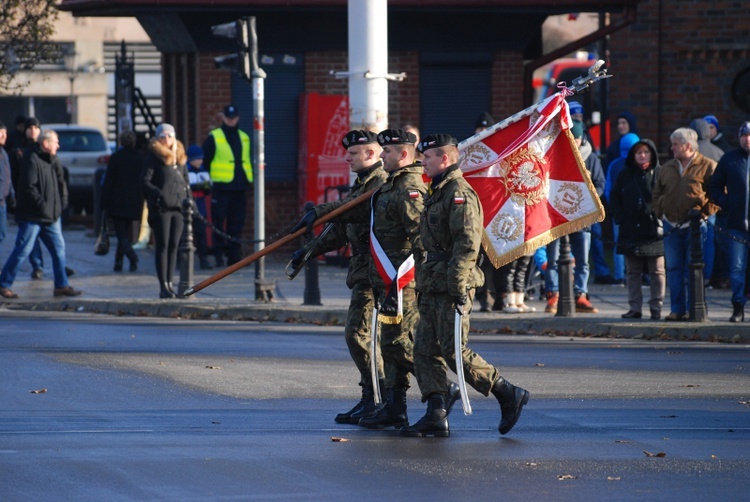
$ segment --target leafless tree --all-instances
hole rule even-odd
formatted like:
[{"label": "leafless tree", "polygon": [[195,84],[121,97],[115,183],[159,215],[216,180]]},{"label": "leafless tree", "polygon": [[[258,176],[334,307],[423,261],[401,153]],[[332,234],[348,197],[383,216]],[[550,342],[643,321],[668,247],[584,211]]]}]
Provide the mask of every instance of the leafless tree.
[{"label": "leafless tree", "polygon": [[19,77],[19,72],[31,70],[39,63],[59,61],[61,56],[59,45],[49,42],[55,30],[55,23],[58,19],[57,0],[0,0],[0,92],[11,93],[19,91],[29,83]]}]

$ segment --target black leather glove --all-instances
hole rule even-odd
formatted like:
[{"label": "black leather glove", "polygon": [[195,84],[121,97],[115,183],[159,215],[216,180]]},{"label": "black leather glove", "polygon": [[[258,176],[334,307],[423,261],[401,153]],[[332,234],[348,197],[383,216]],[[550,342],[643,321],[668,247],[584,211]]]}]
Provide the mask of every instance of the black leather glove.
[{"label": "black leather glove", "polygon": [[307,251],[303,248],[296,251],[292,254],[291,260],[291,264],[294,269],[300,269],[304,262],[304,257]]},{"label": "black leather glove", "polygon": [[298,223],[294,226],[290,232],[291,235],[296,232],[300,229],[307,226],[306,233],[310,233],[312,229],[314,223],[317,219],[316,211],[313,209],[306,213]]},{"label": "black leather glove", "polygon": [[465,315],[465,307],[468,301],[468,298],[465,294],[461,296],[457,296],[453,298],[456,310],[460,315]]}]

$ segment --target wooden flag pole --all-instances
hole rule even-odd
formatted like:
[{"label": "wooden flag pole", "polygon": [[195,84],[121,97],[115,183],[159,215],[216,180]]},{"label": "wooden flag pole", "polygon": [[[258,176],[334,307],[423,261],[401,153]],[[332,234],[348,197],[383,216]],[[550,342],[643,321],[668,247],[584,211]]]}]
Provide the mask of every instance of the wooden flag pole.
[{"label": "wooden flag pole", "polygon": [[[186,297],[194,294],[248,265],[304,234],[308,229],[302,228],[295,232],[284,237],[276,241],[248,256],[188,289],[183,293]],[[330,221],[341,214],[369,199],[378,188],[369,191],[359,196],[344,204],[318,219],[314,222],[313,227],[318,226]]]}]

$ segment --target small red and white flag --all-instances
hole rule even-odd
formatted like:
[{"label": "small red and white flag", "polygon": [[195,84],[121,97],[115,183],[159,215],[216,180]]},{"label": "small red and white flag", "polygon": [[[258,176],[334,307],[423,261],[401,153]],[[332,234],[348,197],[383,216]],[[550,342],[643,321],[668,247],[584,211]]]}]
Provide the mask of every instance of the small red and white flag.
[{"label": "small red and white flag", "polygon": [[420,197],[421,195],[419,191],[409,191],[409,196],[411,199],[415,199]]},{"label": "small red and white flag", "polygon": [[564,90],[547,99],[522,111],[459,143],[460,156],[459,164],[465,178],[478,193],[484,212],[484,226],[483,245],[493,265],[499,267],[517,258],[528,254],[557,238],[579,230],[604,219],[604,210],[570,131],[572,124],[567,104],[564,98]]}]

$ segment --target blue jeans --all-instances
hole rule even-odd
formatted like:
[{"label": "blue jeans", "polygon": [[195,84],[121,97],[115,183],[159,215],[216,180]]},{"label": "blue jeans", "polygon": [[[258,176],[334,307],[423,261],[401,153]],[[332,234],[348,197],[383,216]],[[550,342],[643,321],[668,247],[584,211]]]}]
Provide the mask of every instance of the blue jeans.
[{"label": "blue jeans", "polygon": [[[729,258],[730,281],[732,292],[731,302],[738,303],[745,305],[746,299],[744,292],[748,253],[748,245],[730,238]],[[738,230],[729,230],[731,236],[742,241],[746,242],[750,241],[750,233]]]},{"label": "blue jeans", "polygon": [[52,257],[55,288],[68,287],[68,280],[65,270],[65,244],[62,234],[60,217],[53,224],[43,224],[27,221],[19,221],[15,245],[5,264],[0,275],[0,287],[10,288],[14,281],[21,263],[29,254],[38,238],[43,242],[48,249]]},{"label": "blue jeans", "polygon": [[[625,259],[624,255],[617,253],[613,248],[613,278],[622,282],[625,278]],[[613,222],[613,234],[615,242],[619,241],[618,240],[619,234],[619,226]]]},{"label": "blue jeans", "polygon": [[[692,292],[688,285],[690,269],[690,253],[691,231],[689,227],[681,228],[672,232],[673,227],[668,221],[664,220],[664,238],[665,258],[667,270],[667,282],[670,292],[670,312],[682,315],[686,314],[689,306],[693,303]],[[701,252],[702,252],[706,236],[706,223],[702,222],[700,227],[701,239]]]},{"label": "blue jeans", "polygon": [[7,206],[3,203],[0,207],[0,245],[4,241],[7,231]]},{"label": "blue jeans", "polygon": [[591,259],[593,263],[595,277],[604,277],[610,275],[608,264],[606,262],[604,251],[604,244],[602,238],[602,227],[601,223],[596,223],[591,226]]},{"label": "blue jeans", "polygon": [[715,232],[714,227],[716,220],[716,215],[711,215],[708,219],[706,238],[704,245],[704,262],[705,266],[704,271],[704,282],[707,282],[711,278],[714,269],[715,253]]},{"label": "blue jeans", "polygon": [[37,238],[34,243],[32,248],[28,256],[29,262],[34,270],[43,270],[44,265],[41,247],[40,240]]},{"label": "blue jeans", "polygon": [[[590,273],[588,259],[591,242],[591,232],[585,231],[578,231],[569,235],[571,254],[575,260],[574,271],[574,291],[576,295],[587,293],[587,285]],[[547,270],[545,276],[545,288],[547,292],[559,292],[559,287],[558,260],[560,252],[560,246],[559,239],[547,244]]]}]

